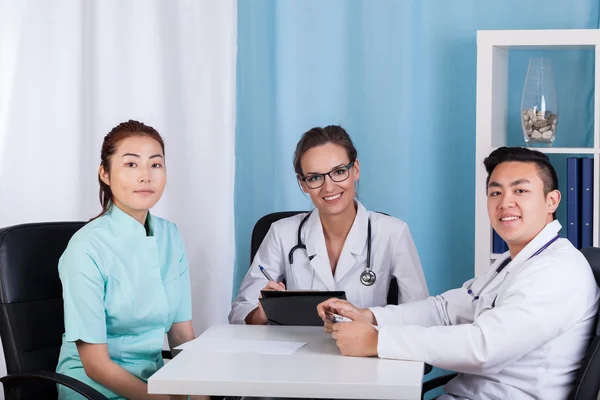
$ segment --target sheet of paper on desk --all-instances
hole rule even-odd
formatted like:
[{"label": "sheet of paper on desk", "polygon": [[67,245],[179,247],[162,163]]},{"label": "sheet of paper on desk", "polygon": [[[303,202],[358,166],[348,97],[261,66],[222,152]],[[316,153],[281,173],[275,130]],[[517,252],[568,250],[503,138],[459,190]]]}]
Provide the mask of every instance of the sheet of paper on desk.
[{"label": "sheet of paper on desk", "polygon": [[197,338],[178,347],[176,349],[197,351],[197,350],[210,352],[231,353],[251,353],[277,355],[290,355],[308,343],[306,342],[274,341],[265,341],[234,339],[207,339]]}]

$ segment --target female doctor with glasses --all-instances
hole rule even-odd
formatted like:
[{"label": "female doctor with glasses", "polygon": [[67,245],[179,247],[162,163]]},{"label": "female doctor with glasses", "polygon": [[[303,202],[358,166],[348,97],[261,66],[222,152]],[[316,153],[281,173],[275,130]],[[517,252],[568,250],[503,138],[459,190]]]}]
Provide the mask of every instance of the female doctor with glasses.
[{"label": "female doctor with glasses", "polygon": [[273,223],[261,245],[242,283],[229,315],[229,323],[267,324],[267,318],[258,300],[261,290],[285,290],[284,279],[288,289],[302,290],[345,291],[347,300],[361,307],[385,306],[391,279],[396,277],[399,290],[399,302],[404,303],[428,298],[428,290],[416,248],[407,224],[396,218],[367,210],[355,197],[356,191],[355,185],[360,176],[360,166],[355,148],[348,133],[341,126],[328,126],[324,128],[316,127],[306,132],[298,142],[294,156],[294,166],[301,189],[309,195],[315,207],[311,212],[296,215]]}]

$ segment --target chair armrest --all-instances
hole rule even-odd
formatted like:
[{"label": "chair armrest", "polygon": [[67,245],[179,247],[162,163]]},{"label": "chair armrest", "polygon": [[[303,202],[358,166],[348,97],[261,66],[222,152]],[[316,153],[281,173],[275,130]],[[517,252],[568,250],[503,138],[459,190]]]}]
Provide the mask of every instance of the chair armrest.
[{"label": "chair armrest", "polygon": [[429,380],[423,383],[422,390],[422,399],[424,398],[424,394],[436,388],[440,387],[444,385],[452,379],[458,375],[455,373],[453,374],[449,374],[436,377]]},{"label": "chair armrest", "polygon": [[162,358],[165,359],[171,360],[173,358],[170,350],[162,350]]},{"label": "chair armrest", "polygon": [[108,400],[106,397],[96,390],[80,381],[65,375],[54,372],[46,371],[39,371],[37,372],[31,372],[7,375],[0,378],[0,382],[8,385],[23,380],[38,379],[51,381],[65,386],[77,392],[82,395],[87,399],[92,400]]}]

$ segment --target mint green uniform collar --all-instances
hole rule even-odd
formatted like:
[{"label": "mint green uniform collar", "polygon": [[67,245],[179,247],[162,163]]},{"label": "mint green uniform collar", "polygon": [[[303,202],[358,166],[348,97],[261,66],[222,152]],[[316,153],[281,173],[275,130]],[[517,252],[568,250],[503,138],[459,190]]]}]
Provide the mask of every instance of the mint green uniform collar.
[{"label": "mint green uniform collar", "polygon": [[[131,234],[135,236],[147,236],[145,227],[138,221],[134,218],[126,213],[118,207],[111,203],[106,214],[109,218],[117,224],[119,228],[119,232],[126,234]],[[149,236],[154,236],[154,224],[150,212],[147,212],[146,223],[149,227]]]}]

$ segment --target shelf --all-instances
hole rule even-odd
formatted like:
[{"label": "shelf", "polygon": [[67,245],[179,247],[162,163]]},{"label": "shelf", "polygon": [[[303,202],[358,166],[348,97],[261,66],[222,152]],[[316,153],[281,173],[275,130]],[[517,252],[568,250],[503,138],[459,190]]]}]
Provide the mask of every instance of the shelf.
[{"label": "shelf", "polygon": [[[591,154],[600,153],[600,151],[593,148],[568,148],[562,147],[564,148],[556,147],[558,148],[546,147],[528,147],[528,148],[539,151],[543,153],[550,154]],[[493,148],[494,151],[497,148]]]},{"label": "shelf", "polygon": [[535,50],[575,48],[579,49],[586,48],[592,48],[597,45],[600,45],[600,31],[597,29],[568,29],[564,30],[485,30],[477,32],[477,46],[490,46],[516,50]]},{"label": "shelf", "polygon": [[[528,147],[543,153],[568,156],[573,155],[586,155],[594,158],[594,171],[600,171],[600,29],[568,29],[564,30],[486,30],[477,32],[476,123],[475,192],[475,276],[479,276],[485,272],[491,263],[502,256],[493,253],[492,236],[487,208],[487,197],[483,186],[488,175],[482,162],[493,150],[507,144],[508,132],[508,121],[509,53],[522,50],[573,49],[591,49],[595,55],[594,80],[594,105],[593,144],[589,147]],[[600,173],[594,173],[593,212],[593,246],[600,247]],[[523,140],[522,147],[527,146]]]}]

